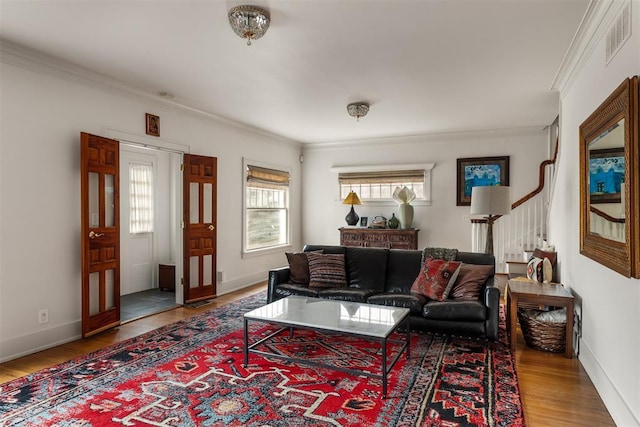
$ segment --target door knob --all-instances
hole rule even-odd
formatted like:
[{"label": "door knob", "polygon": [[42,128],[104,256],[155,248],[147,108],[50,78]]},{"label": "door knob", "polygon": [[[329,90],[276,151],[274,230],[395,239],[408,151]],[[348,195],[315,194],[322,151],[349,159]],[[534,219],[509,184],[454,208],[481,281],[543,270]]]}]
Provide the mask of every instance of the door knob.
[{"label": "door knob", "polygon": [[208,228],[211,232],[212,231],[216,228],[212,225],[209,225]]},{"label": "door knob", "polygon": [[90,231],[89,236],[90,239],[94,239],[100,237],[104,235],[104,233],[95,233],[94,231]]}]

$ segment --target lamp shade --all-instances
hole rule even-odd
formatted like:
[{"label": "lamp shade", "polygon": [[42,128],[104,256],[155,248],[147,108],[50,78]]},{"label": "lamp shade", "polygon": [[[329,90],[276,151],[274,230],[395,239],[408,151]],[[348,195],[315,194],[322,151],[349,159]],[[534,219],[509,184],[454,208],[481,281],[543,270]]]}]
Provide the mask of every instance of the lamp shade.
[{"label": "lamp shade", "polygon": [[345,198],[342,203],[344,204],[353,205],[359,205],[362,203],[361,202],[358,196],[355,192],[351,191]]},{"label": "lamp shade", "polygon": [[506,186],[478,186],[472,188],[471,199],[470,214],[483,215],[506,215],[510,213],[511,207],[510,187]]}]

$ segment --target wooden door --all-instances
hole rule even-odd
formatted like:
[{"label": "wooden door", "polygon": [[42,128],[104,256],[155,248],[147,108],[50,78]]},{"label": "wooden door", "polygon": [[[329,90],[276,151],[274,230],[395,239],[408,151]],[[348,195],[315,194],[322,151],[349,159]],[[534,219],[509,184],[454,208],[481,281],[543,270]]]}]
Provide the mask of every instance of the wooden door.
[{"label": "wooden door", "polygon": [[120,324],[119,207],[119,141],[104,138],[82,132],[81,137],[81,202],[82,252],[82,336],[87,337]]},{"label": "wooden door", "polygon": [[183,238],[184,248],[183,253],[184,299],[185,303],[216,297],[216,284],[217,198],[217,158],[184,154],[183,184],[183,217],[184,223]]}]

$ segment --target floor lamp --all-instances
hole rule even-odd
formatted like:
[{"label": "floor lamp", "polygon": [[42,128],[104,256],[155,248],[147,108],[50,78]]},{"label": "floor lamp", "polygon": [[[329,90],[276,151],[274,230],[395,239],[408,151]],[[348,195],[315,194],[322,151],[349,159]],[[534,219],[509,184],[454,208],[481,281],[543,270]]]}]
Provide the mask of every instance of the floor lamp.
[{"label": "floor lamp", "polygon": [[493,247],[493,223],[499,216],[509,214],[511,209],[510,187],[506,186],[481,186],[472,188],[470,214],[473,215],[487,215],[487,235],[486,240],[485,253],[490,254],[494,254]]}]

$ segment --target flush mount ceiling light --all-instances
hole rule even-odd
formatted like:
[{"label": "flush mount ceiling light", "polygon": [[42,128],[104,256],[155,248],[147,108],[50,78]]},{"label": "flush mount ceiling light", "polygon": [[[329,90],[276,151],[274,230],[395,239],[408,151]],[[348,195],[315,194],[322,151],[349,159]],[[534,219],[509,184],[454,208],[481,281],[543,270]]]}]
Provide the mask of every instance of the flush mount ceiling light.
[{"label": "flush mount ceiling light", "polygon": [[359,117],[363,117],[369,112],[369,104],[364,102],[358,102],[354,103],[347,104],[347,110],[350,116],[355,117],[359,121]]},{"label": "flush mount ceiling light", "polygon": [[251,45],[251,41],[261,38],[266,32],[269,27],[270,21],[269,12],[262,8],[255,6],[247,5],[243,5],[232,8],[229,12],[228,16],[230,25],[236,34],[241,37],[247,39],[247,45]]}]

